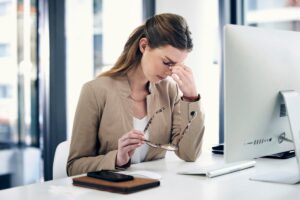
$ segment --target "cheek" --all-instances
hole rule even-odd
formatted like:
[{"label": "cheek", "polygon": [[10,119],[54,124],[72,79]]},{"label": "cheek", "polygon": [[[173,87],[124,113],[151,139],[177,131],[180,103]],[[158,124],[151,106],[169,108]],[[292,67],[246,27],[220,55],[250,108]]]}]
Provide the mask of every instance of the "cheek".
[{"label": "cheek", "polygon": [[162,62],[158,60],[159,61],[155,61],[153,60],[151,64],[153,69],[157,72],[159,73],[160,72],[164,70],[165,68],[165,64],[164,66]]},{"label": "cheek", "polygon": [[143,72],[146,77],[147,78],[149,79],[153,74],[152,66],[151,65],[147,59],[142,59],[141,61],[141,65]]},{"label": "cheek", "polygon": [[148,75],[155,73],[157,67],[155,63],[153,62],[154,61],[146,58],[144,60],[143,58],[141,62],[143,70],[145,74],[150,74]]},{"label": "cheek", "polygon": [[147,55],[149,54],[144,54],[141,61],[143,71],[146,76],[151,76],[162,75],[162,74],[167,67],[158,59],[156,59],[152,56]]},{"label": "cheek", "polygon": [[151,66],[149,66],[150,69],[149,70],[152,75],[162,75],[162,72],[163,74],[165,68],[164,67],[162,64],[156,62],[156,63],[153,62]]}]

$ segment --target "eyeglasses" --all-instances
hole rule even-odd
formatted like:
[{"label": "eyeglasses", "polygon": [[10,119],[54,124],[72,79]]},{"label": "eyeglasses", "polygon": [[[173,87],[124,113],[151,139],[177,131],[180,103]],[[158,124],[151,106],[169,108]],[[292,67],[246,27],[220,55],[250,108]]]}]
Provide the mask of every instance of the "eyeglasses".
[{"label": "eyeglasses", "polygon": [[[145,143],[150,146],[154,148],[160,148],[169,151],[177,151],[178,149],[178,145],[170,144],[172,143],[166,144],[158,144],[152,143],[152,142],[148,140],[144,140]],[[144,133],[148,130],[151,123],[155,115],[165,110],[165,107],[163,107],[154,113],[154,114],[149,120],[145,127],[144,132]],[[198,113],[194,111],[192,112],[191,113],[192,117],[181,133],[181,134],[185,132],[189,127],[192,121],[196,118],[197,114]]]}]

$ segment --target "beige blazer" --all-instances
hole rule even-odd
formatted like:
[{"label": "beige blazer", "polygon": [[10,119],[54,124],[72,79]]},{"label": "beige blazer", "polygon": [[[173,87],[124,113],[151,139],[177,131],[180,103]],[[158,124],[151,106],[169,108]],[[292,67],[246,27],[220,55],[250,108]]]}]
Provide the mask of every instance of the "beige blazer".
[{"label": "beige blazer", "polygon": [[[99,77],[85,84],[82,89],[75,115],[69,157],[68,156],[67,169],[68,175],[75,175],[103,169],[110,170],[114,170],[118,144],[118,139],[124,134],[133,129],[133,102],[129,97],[131,92],[127,76],[117,77],[119,78],[103,77]],[[186,161],[195,161],[200,155],[204,130],[204,116],[200,108],[200,101],[190,103],[181,100],[178,88],[175,82],[168,80],[164,80],[156,84],[149,83],[149,90],[150,94],[147,97],[147,113],[148,119],[155,115],[149,127],[149,140],[155,143],[165,144],[170,142],[179,146],[177,153],[178,157]],[[159,159],[165,156],[166,151],[150,147],[145,159],[145,161]],[[191,111],[197,111],[197,116],[192,122],[188,130],[182,133],[182,129],[186,126],[191,118]],[[158,111],[163,108],[163,111]]]}]

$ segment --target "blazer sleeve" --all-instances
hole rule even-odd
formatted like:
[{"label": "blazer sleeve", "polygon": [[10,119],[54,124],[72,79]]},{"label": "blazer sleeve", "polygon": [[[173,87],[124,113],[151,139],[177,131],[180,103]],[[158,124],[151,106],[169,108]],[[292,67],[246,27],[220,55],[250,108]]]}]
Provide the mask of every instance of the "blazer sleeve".
[{"label": "blazer sleeve", "polygon": [[[205,128],[204,123],[204,114],[201,108],[201,100],[194,102],[187,102],[182,100],[180,96],[179,90],[177,84],[176,86],[175,95],[173,108],[172,115],[172,132],[171,143],[179,146],[179,150],[175,152],[178,157],[186,161],[194,161],[201,155],[202,142]],[[191,125],[183,132],[184,128],[185,128],[191,119]],[[197,113],[196,117],[192,120],[192,115],[193,111]]]},{"label": "blazer sleeve", "polygon": [[111,151],[104,155],[98,155],[99,144],[98,137],[98,133],[99,125],[105,103],[105,91],[101,91],[100,98],[97,99],[95,93],[93,89],[93,85],[86,83],[82,88],[77,107],[74,120],[71,142],[69,155],[67,165],[67,172],[69,176],[85,173],[91,171],[95,171],[105,169],[110,170],[115,169],[115,161],[117,153],[117,150]]}]

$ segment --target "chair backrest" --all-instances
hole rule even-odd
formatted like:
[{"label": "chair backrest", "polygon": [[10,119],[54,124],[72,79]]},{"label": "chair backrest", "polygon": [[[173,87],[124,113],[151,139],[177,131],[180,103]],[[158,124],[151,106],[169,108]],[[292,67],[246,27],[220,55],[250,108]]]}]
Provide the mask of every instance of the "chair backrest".
[{"label": "chair backrest", "polygon": [[67,177],[67,173],[66,169],[70,146],[70,141],[64,141],[59,144],[56,149],[53,162],[53,179],[55,179]]}]

